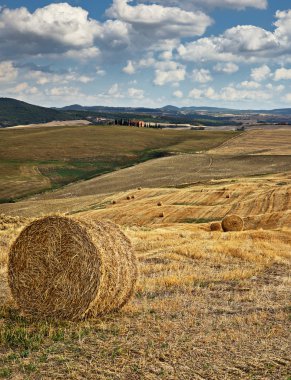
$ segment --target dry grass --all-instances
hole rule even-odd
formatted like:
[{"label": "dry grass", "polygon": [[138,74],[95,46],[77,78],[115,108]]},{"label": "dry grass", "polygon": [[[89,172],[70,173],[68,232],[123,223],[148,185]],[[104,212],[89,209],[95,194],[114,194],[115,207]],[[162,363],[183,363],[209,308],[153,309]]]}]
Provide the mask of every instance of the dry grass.
[{"label": "dry grass", "polygon": [[[290,320],[290,299],[291,193],[290,174],[271,177],[246,179],[180,189],[143,189],[137,193],[135,202],[128,202],[126,198],[130,193],[56,200],[23,202],[13,205],[15,213],[32,214],[62,206],[68,210],[77,210],[85,220],[89,217],[97,220],[106,217],[123,225],[123,231],[131,240],[138,258],[140,274],[135,296],[120,313],[75,324],[45,323],[20,318],[9,293],[6,277],[8,245],[19,232],[21,223],[0,231],[0,274],[0,295],[3,306],[0,322],[0,363],[10,378],[53,379],[116,379],[208,379],[241,379],[276,380],[287,379],[290,372],[290,332],[287,325]],[[220,220],[229,212],[244,216],[245,226],[254,230],[224,233],[219,231],[211,232],[206,218]],[[164,218],[157,218],[157,202],[163,202]],[[204,223],[182,223],[187,217]],[[228,201],[223,195],[230,192],[234,195]]]},{"label": "dry grass", "polygon": [[193,153],[215,147],[237,133],[233,132],[206,132],[156,130],[145,128],[133,128],[110,126],[73,126],[68,126],[44,128],[42,127],[15,129],[1,129],[0,148],[0,202],[9,199],[13,199],[56,188],[75,181],[114,171],[119,168],[133,165],[164,154],[186,152]]},{"label": "dry grass", "polygon": [[[140,277],[134,299],[118,314],[76,324],[37,322],[19,317],[12,304],[3,277],[1,283],[7,291],[2,292],[2,309],[0,323],[0,339],[1,345],[0,360],[2,371],[8,378],[53,379],[96,379],[96,373],[100,379],[223,379],[287,379],[291,363],[288,356],[290,332],[288,328],[288,296],[290,292],[290,258],[291,230],[281,231],[248,231],[225,234],[221,232],[206,232],[191,224],[178,224],[173,226],[124,227],[124,231],[132,241],[139,261]],[[2,262],[2,274],[5,274],[6,261]],[[3,255],[7,254],[7,246],[1,247]],[[9,237],[16,236],[16,229]],[[1,233],[9,234],[8,230]]]},{"label": "dry grass", "polygon": [[239,154],[268,155],[291,155],[291,148],[290,144],[291,134],[291,129],[282,127],[281,129],[271,130],[261,129],[257,130],[251,130],[236,137],[224,143],[220,147],[212,149],[210,153],[217,154],[226,154],[235,155]]},{"label": "dry grass", "polygon": [[[62,198],[73,197],[77,197],[89,195],[99,195],[131,190],[141,186],[143,190],[149,188],[180,187],[198,184],[212,184],[214,180],[219,181],[223,181],[228,178],[233,179],[237,178],[270,174],[282,173],[291,171],[291,163],[290,156],[273,156],[269,155],[265,156],[227,156],[203,154],[181,154],[179,155],[152,160],[146,162],[138,165],[94,178],[90,180],[66,186],[65,188],[38,197],[39,200]],[[223,196],[226,197],[227,193]]]}]

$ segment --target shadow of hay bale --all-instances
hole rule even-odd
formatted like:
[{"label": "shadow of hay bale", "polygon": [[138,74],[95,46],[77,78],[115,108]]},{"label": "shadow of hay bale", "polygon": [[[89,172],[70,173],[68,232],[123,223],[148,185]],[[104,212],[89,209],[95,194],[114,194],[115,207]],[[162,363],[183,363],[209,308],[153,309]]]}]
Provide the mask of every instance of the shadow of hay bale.
[{"label": "shadow of hay bale", "polygon": [[8,274],[10,288],[14,299],[23,313],[39,318],[52,318],[77,320],[87,317],[96,316],[118,310],[131,298],[137,278],[137,264],[130,242],[117,226],[110,222],[101,222],[76,219],[60,216],[49,216],[34,221],[23,230],[12,246],[9,253]]},{"label": "shadow of hay bale", "polygon": [[222,231],[222,229],[221,222],[214,222],[210,224],[210,231]]}]

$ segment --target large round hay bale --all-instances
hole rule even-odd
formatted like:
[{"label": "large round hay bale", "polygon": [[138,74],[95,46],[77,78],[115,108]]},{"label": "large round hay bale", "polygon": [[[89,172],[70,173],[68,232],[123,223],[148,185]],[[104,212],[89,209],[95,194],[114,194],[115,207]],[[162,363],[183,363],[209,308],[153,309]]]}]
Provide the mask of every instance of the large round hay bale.
[{"label": "large round hay bale", "polygon": [[117,226],[110,222],[102,222],[90,221],[59,216],[49,216],[34,221],[23,230],[12,246],[9,255],[9,266],[8,270],[9,282],[13,297],[21,310],[26,314],[41,318],[55,318],[75,320],[90,316],[96,316],[120,309],[131,298],[137,278],[137,270],[136,259],[132,251],[130,242]]},{"label": "large round hay bale", "polygon": [[244,224],[243,220],[240,216],[236,215],[229,215],[222,219],[222,228],[224,232],[237,231],[242,231],[244,226]]},{"label": "large round hay bale", "polygon": [[213,231],[222,231],[222,229],[221,222],[212,222],[210,225],[210,230]]}]

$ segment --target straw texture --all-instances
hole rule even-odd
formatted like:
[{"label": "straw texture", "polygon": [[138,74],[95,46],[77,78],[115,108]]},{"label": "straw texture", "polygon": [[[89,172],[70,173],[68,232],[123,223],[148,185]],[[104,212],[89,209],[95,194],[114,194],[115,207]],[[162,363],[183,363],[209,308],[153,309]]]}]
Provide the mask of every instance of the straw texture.
[{"label": "straw texture", "polygon": [[244,226],[244,224],[243,220],[240,216],[236,215],[227,215],[222,221],[222,228],[224,232],[238,231],[242,231]]},{"label": "straw texture", "polygon": [[137,270],[136,259],[132,251],[130,242],[117,226],[110,222],[100,222],[76,219],[60,216],[50,216],[34,221],[23,230],[11,248],[9,255],[9,284],[14,298],[21,310],[26,314],[42,318],[54,318],[75,320],[103,314],[120,309],[132,296],[137,277]]},{"label": "straw texture", "polygon": [[222,227],[220,222],[212,222],[210,225],[210,230],[213,231],[222,231]]}]

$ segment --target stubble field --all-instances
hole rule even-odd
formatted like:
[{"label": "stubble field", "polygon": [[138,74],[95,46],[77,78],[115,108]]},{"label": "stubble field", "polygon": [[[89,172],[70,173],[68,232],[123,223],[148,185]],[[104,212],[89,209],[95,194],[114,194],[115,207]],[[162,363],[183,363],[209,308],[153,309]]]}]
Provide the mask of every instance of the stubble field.
[{"label": "stubble field", "polygon": [[11,128],[0,130],[0,202],[16,199],[46,190],[58,188],[75,181],[91,178],[98,175],[113,171],[161,156],[189,152],[193,153],[216,146],[233,136],[235,132],[168,131],[148,129],[143,129],[109,126],[110,127],[94,126],[60,126],[62,127]]},{"label": "stubble field", "polygon": [[[255,165],[251,176],[246,176],[245,169],[235,171],[235,164],[229,176],[204,177],[209,157],[219,160],[220,153],[211,152],[200,155],[201,164],[196,167],[198,178],[197,182],[182,177],[182,165],[175,171],[168,165],[178,186],[163,185],[163,177],[169,172],[159,166],[167,158],[152,161],[161,173],[161,186],[154,182],[149,186],[131,183],[129,188],[112,189],[106,194],[94,179],[18,203],[0,205],[1,218],[0,239],[0,376],[9,379],[148,379],[219,380],[224,379],[289,380],[291,375],[290,346],[290,318],[291,210],[291,183],[290,156],[286,155],[285,165],[267,173],[256,172]],[[21,316],[11,297],[7,284],[7,253],[11,242],[30,218],[58,211],[70,216],[97,220],[106,218],[118,223],[132,242],[138,258],[140,275],[134,297],[121,312],[97,319],[74,323],[62,321],[38,321]],[[228,213],[237,213],[244,219],[245,227],[243,232],[210,232],[210,222],[220,220]],[[221,170],[228,172],[228,165],[221,165]]]}]

